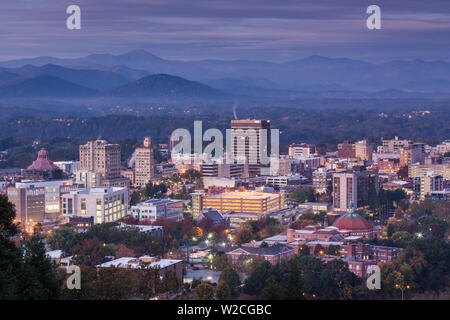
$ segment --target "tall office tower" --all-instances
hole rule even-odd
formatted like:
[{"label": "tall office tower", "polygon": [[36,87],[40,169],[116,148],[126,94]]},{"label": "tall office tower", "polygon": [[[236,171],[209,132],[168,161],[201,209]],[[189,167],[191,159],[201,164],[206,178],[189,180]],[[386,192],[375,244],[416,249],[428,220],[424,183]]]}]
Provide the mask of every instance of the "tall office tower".
[{"label": "tall office tower", "polygon": [[388,153],[396,153],[400,151],[400,149],[407,147],[411,144],[411,140],[400,140],[397,136],[393,139],[387,140],[383,140],[382,143],[383,148],[383,152]]},{"label": "tall office tower", "polygon": [[442,175],[436,174],[431,172],[427,172],[429,173],[419,176],[418,176],[413,179],[414,183],[413,185],[414,191],[414,196],[416,200],[425,200],[426,196],[431,194],[431,192],[436,191],[443,191],[443,179]]},{"label": "tall office tower", "polygon": [[[271,140],[270,131],[270,120],[258,120],[246,119],[244,120],[231,120],[231,159],[237,160],[240,156],[245,156],[245,159],[248,163],[248,171],[250,176],[256,176],[261,175],[261,167],[270,167],[270,164],[261,164],[261,154],[265,154],[265,157],[270,157],[270,152],[271,148],[270,144]],[[263,144],[262,137],[262,130],[265,129],[267,133],[267,140]],[[264,145],[268,148],[262,148]],[[251,131],[254,133],[252,137]]]},{"label": "tall office tower", "polygon": [[121,148],[119,144],[111,144],[104,140],[97,140],[93,141],[89,141],[84,145],[80,145],[79,149],[80,161],[80,171],[89,171],[102,173],[102,179],[115,179],[120,178],[121,152]]},{"label": "tall office tower", "polygon": [[376,171],[366,170],[349,170],[345,172],[337,172],[333,174],[333,210],[339,212],[345,212],[350,208],[350,204],[352,201],[356,208],[367,207],[369,200],[369,193],[372,188],[378,189],[378,177]]},{"label": "tall office tower", "polygon": [[355,156],[356,158],[360,158],[362,160],[372,160],[372,154],[374,150],[374,146],[373,144],[369,144],[366,140],[362,140],[355,143]]},{"label": "tall office tower", "polygon": [[355,144],[351,144],[347,141],[342,142],[344,143],[338,144],[338,156],[341,158],[355,158]]},{"label": "tall office tower", "polygon": [[422,159],[423,154],[424,144],[420,143],[414,143],[402,149],[400,149],[400,167],[405,167],[411,164],[417,163],[421,161]]},{"label": "tall office tower", "polygon": [[136,186],[141,187],[145,186],[149,182],[155,179],[155,163],[153,155],[153,150],[151,144],[151,139],[148,137],[144,137],[143,144],[142,146],[136,148],[135,159],[135,182]]}]

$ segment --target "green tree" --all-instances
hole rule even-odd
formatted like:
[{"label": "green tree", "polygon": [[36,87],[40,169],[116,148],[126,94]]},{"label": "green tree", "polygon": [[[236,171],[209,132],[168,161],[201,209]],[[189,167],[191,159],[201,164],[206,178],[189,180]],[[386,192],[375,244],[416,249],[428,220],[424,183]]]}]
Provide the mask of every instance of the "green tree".
[{"label": "green tree", "polygon": [[232,297],[230,288],[226,282],[222,280],[223,281],[219,281],[216,292],[216,296],[218,300],[230,300]]},{"label": "green tree", "polygon": [[22,250],[13,243],[9,238],[17,234],[17,227],[14,223],[15,213],[14,207],[5,196],[0,195],[0,300],[9,299],[20,299],[20,281],[23,267]]},{"label": "green tree", "polygon": [[241,283],[238,273],[233,269],[232,268],[228,268],[223,271],[222,272],[219,278],[219,281],[223,281],[226,282],[229,287],[231,291],[232,296],[235,298],[239,295],[239,287]]},{"label": "green tree", "polygon": [[55,230],[47,237],[46,241],[50,248],[54,250],[61,250],[67,255],[71,254],[73,248],[79,240],[78,234],[76,233],[71,225],[66,225],[59,229]]},{"label": "green tree", "polygon": [[21,277],[22,279],[20,287],[20,298],[27,300],[40,300],[57,299],[60,294],[60,284],[56,277],[55,271],[55,267],[45,255],[45,248],[41,238],[34,236],[27,240],[24,241],[24,265]]},{"label": "green tree", "polygon": [[206,282],[202,282],[202,283],[198,285],[195,289],[195,299],[198,300],[212,300],[214,294],[212,285]]},{"label": "green tree", "polygon": [[267,279],[264,284],[264,287],[261,294],[261,299],[266,300],[279,300],[281,297],[281,288],[275,277],[273,275],[268,278]]}]

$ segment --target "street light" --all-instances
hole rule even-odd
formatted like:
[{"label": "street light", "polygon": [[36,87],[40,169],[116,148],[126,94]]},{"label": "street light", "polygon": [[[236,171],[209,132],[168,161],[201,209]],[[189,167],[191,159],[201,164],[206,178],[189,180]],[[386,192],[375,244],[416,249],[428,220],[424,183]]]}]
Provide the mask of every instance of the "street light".
[{"label": "street light", "polygon": [[403,301],[404,299],[404,290],[412,288],[409,286],[411,285],[406,285],[406,287],[403,283],[402,285],[396,284],[395,287],[400,290],[401,290],[402,298]]}]

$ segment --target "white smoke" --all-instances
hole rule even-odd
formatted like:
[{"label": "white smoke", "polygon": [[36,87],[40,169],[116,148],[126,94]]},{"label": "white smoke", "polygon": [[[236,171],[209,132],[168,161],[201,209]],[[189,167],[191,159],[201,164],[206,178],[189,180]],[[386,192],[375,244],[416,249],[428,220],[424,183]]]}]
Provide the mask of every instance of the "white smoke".
[{"label": "white smoke", "polygon": [[235,121],[236,120],[238,120],[237,116],[236,111],[238,104],[238,102],[235,102],[232,108]]},{"label": "white smoke", "polygon": [[134,166],[136,157],[136,149],[131,156],[131,157],[128,162],[128,167],[131,168]]}]

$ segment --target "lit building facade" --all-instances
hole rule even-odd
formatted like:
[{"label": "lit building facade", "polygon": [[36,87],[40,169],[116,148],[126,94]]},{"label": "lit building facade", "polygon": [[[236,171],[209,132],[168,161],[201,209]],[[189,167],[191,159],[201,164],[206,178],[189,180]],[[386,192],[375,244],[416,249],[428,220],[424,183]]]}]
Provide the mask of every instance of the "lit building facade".
[{"label": "lit building facade", "polygon": [[128,188],[122,188],[112,187],[110,188],[95,188],[72,191],[69,193],[62,196],[62,212],[64,216],[69,217],[73,216],[90,217],[88,216],[94,217],[94,224],[114,222],[126,216],[128,208]]}]

